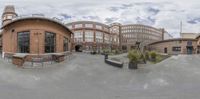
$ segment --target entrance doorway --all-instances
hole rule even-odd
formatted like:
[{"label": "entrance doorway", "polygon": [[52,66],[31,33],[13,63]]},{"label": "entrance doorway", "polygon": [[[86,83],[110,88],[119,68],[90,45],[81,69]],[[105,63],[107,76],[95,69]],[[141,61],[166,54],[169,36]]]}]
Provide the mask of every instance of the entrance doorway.
[{"label": "entrance doorway", "polygon": [[193,54],[193,46],[188,46],[187,49],[187,54]]},{"label": "entrance doorway", "polygon": [[76,45],[75,47],[75,51],[78,52],[82,52],[82,45]]},{"label": "entrance doorway", "polygon": [[165,49],[164,47],[164,53],[167,53],[168,52],[166,47]]}]

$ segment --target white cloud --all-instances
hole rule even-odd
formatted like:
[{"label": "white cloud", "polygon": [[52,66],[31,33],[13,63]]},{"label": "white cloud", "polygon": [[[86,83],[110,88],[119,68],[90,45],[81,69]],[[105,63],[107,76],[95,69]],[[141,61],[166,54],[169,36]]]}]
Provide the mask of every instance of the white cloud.
[{"label": "white cloud", "polygon": [[63,19],[67,22],[81,20],[90,20],[102,22],[106,23],[113,22],[120,22],[124,24],[130,24],[141,23],[154,26],[158,28],[164,28],[176,37],[178,37],[180,29],[179,30],[180,24],[179,26],[181,20],[183,23],[183,32],[200,32],[200,8],[198,0],[189,0],[191,1],[185,0],[140,0],[139,2],[135,2],[132,0],[0,0],[0,12],[2,12],[5,5],[11,4],[15,5],[17,13],[21,15],[33,14],[38,13],[42,13],[50,17],[58,17]]}]

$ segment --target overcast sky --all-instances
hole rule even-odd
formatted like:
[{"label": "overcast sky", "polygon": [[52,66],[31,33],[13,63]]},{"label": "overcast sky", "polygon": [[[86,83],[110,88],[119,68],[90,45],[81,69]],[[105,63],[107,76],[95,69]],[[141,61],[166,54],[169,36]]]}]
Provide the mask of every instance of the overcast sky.
[{"label": "overcast sky", "polygon": [[115,22],[119,22],[123,24],[144,24],[153,26],[159,28],[164,28],[171,34],[175,37],[179,37],[180,27],[180,22],[183,21],[183,32],[189,32],[200,33],[200,1],[196,0],[0,0],[0,10],[1,14],[4,9],[5,5],[15,5],[16,11],[19,15],[26,15],[42,13],[46,16],[53,17],[57,17],[66,22],[76,21],[83,20],[89,20],[101,22],[108,24]]}]

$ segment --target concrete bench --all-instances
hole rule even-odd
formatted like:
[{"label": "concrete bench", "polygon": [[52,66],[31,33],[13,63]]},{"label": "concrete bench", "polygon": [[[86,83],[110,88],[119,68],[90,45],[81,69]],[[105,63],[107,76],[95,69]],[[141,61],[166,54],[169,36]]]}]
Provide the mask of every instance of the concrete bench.
[{"label": "concrete bench", "polygon": [[25,61],[26,55],[24,54],[16,54],[12,56],[12,62],[13,64],[19,66],[17,67],[22,67]]},{"label": "concrete bench", "polygon": [[57,62],[61,62],[64,61],[65,57],[66,56],[62,53],[54,53],[56,54],[52,54],[53,60]]},{"label": "concrete bench", "polygon": [[123,63],[121,62],[116,61],[109,59],[105,59],[105,63],[106,63],[115,67],[122,68],[123,68]]}]

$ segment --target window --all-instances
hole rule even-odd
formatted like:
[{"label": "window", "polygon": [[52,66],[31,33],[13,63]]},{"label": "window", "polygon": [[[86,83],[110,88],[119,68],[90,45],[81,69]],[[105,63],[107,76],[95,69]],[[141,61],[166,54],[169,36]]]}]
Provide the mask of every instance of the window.
[{"label": "window", "polygon": [[93,24],[85,24],[85,27],[92,28],[93,28]]},{"label": "window", "polygon": [[88,42],[94,42],[94,35],[93,31],[85,31],[85,41]]},{"label": "window", "polygon": [[76,23],[75,28],[80,28],[84,26],[81,24],[77,24]]},{"label": "window", "polygon": [[97,30],[96,35],[96,42],[103,42],[103,33],[102,32],[98,32]]},{"label": "window", "polygon": [[30,32],[19,32],[17,36],[18,44],[18,52],[21,53],[29,53],[30,51]]},{"label": "window", "polygon": [[83,31],[76,31],[75,33],[74,31],[74,36],[75,42],[82,42],[83,40]]},{"label": "window", "polygon": [[105,43],[109,43],[110,41],[109,42],[110,39],[109,34],[104,34],[104,37]]},{"label": "window", "polygon": [[181,51],[181,47],[172,47],[172,51]]},{"label": "window", "polygon": [[100,29],[101,31],[102,27],[103,26],[98,25],[96,25],[96,29]]},{"label": "window", "polygon": [[63,44],[64,51],[68,51],[68,38],[64,37]]},{"label": "window", "polygon": [[55,47],[56,43],[56,34],[55,33],[47,32],[45,34],[45,53],[54,53],[55,51],[56,45]]},{"label": "window", "polygon": [[12,19],[12,15],[8,15],[7,18],[8,19]]}]

